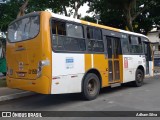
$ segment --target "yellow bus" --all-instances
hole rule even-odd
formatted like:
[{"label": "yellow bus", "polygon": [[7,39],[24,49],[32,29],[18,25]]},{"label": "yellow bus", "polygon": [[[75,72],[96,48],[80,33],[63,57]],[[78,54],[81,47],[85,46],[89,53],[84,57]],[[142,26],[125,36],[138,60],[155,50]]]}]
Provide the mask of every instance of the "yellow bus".
[{"label": "yellow bus", "polygon": [[145,76],[153,76],[153,67],[152,52],[150,47],[150,43],[147,37],[141,34],[126,31],[106,26],[96,24],[55,14],[47,11],[41,11],[28,14],[13,21],[8,28],[8,38],[6,54],[7,60],[7,81],[8,87],[31,91],[44,94],[53,94],[76,93],[81,93],[85,99],[90,100],[94,99],[98,96],[100,89],[108,86],[115,87],[120,86],[121,84],[130,82],[139,87],[143,85],[143,80]]}]

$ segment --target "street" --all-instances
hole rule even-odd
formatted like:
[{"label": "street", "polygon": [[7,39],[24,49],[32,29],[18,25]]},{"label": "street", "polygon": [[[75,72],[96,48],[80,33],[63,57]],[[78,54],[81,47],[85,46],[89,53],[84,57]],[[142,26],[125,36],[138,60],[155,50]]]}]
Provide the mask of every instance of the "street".
[{"label": "street", "polygon": [[96,100],[90,101],[86,101],[82,100],[79,94],[51,95],[43,95],[39,94],[14,100],[3,102],[0,103],[0,111],[52,111],[147,111],[160,111],[160,86],[160,76],[157,76],[153,78],[149,78],[145,79],[144,84],[142,87],[138,87],[138,88],[130,86],[131,85],[124,85],[120,87],[116,88],[108,88],[102,89],[100,94],[98,98]]}]

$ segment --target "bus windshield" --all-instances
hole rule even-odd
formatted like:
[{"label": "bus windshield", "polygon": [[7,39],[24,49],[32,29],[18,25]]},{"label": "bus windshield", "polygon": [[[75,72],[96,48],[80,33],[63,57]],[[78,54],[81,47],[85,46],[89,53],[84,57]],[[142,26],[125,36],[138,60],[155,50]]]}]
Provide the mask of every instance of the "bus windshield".
[{"label": "bus windshield", "polygon": [[9,42],[18,42],[26,40],[31,39],[37,36],[39,32],[39,16],[30,16],[32,17],[27,17],[19,20],[15,22],[10,25],[9,24],[8,33],[8,38]]}]

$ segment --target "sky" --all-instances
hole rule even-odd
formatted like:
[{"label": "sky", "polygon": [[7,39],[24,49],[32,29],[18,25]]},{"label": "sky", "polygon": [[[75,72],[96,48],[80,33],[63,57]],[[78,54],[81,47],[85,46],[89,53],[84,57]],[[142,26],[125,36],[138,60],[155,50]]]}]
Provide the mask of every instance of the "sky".
[{"label": "sky", "polygon": [[[83,6],[82,5],[78,11],[79,14],[81,14],[81,17],[90,16],[90,17],[93,16],[93,13],[87,13],[88,9],[89,11],[89,6],[87,4],[89,3],[85,3]],[[67,8],[67,12],[68,11],[72,8]]]},{"label": "sky", "polygon": [[[90,9],[89,8],[88,3],[85,3],[84,5],[79,8],[78,13],[79,14],[81,14],[81,17],[89,16],[92,17],[94,13],[93,12],[89,13],[86,12]],[[68,7],[67,10],[67,11],[71,10],[73,8]],[[50,9],[46,9],[46,11],[53,11]],[[70,16],[73,17],[73,15]],[[74,12],[74,11],[73,10],[73,12]],[[70,12],[68,12],[68,13],[69,13]]]}]

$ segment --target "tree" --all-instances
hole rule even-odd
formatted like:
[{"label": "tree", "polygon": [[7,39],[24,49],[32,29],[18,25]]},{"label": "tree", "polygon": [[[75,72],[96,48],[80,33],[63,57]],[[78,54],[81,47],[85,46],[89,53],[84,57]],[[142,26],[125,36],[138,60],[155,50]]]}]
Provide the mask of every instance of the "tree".
[{"label": "tree", "polygon": [[8,31],[7,30],[7,26],[8,28],[9,23],[15,19],[16,19],[18,11],[19,11],[19,7],[21,6],[24,1],[20,0],[11,0],[5,4],[0,4],[0,30],[4,32]]},{"label": "tree", "polygon": [[[160,8],[159,4],[159,0],[117,0],[104,0],[98,1],[100,0],[95,0],[91,3],[91,7],[90,11],[95,11],[95,13],[99,13],[101,17],[101,19],[103,23],[108,25],[112,24],[114,24],[110,26],[116,25],[119,28],[123,28],[126,26],[131,31],[138,31],[143,32],[144,30],[141,31],[139,27],[140,23],[139,25],[139,21],[149,23],[150,26],[147,27],[150,27],[146,29],[148,32],[149,28],[150,30],[153,23],[153,17],[149,14],[154,8],[154,6],[158,6],[158,8]],[[157,14],[156,12],[155,14]],[[110,18],[110,22],[109,20]],[[152,24],[151,23],[152,21]],[[139,31],[138,29],[139,28]],[[146,31],[145,32],[146,34]]]},{"label": "tree", "polygon": [[26,0],[22,6],[20,7],[20,11],[18,13],[17,18],[21,16],[25,15],[25,11],[27,7],[29,0]]},{"label": "tree", "polygon": [[[47,9],[47,8],[51,9],[54,13],[58,13],[63,14],[66,16],[71,16],[72,14],[74,18],[79,18],[80,15],[78,13],[79,8],[85,3],[88,1],[86,0],[52,0],[7,0],[9,1],[5,4],[0,4],[0,30],[5,31],[7,31],[8,24],[15,19],[16,19],[16,15],[18,17],[24,15],[25,13],[29,13],[35,11],[42,11]],[[72,9],[69,11],[67,11],[66,7],[70,7]],[[18,16],[17,14],[18,12]]]},{"label": "tree", "polygon": [[96,23],[96,21],[94,17],[86,16],[80,19],[83,20],[91,22]]},{"label": "tree", "polygon": [[70,11],[73,12],[74,10],[73,17],[74,18],[80,18],[80,15],[78,13],[79,8],[84,5],[85,2],[86,4],[87,0],[70,0],[69,3],[70,4],[69,7],[71,7],[72,10]]}]

